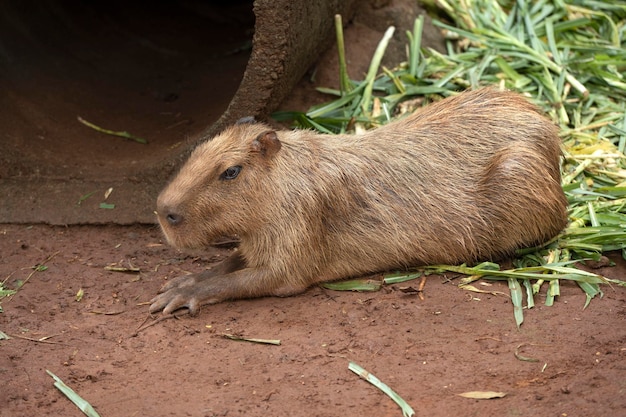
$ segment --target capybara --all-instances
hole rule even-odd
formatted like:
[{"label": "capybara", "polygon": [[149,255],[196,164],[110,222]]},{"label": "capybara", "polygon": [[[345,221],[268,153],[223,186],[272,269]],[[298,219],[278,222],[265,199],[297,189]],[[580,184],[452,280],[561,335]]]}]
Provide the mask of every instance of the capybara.
[{"label": "capybara", "polygon": [[201,305],[232,299],[273,295],[284,296],[299,293],[315,283],[429,264],[472,262],[502,258],[522,247],[540,244],[558,234],[567,223],[566,200],[560,184],[560,142],[556,127],[520,94],[485,87],[438,101],[383,127],[355,135],[326,135],[307,130],[277,131],[267,125],[244,120],[196,147],[178,174],[157,199],[157,216],[168,243],[178,248],[204,248],[220,236],[240,236],[239,249],[213,269],[175,279],[166,284],[153,301],[149,311],[169,313],[185,306],[194,315]]}]

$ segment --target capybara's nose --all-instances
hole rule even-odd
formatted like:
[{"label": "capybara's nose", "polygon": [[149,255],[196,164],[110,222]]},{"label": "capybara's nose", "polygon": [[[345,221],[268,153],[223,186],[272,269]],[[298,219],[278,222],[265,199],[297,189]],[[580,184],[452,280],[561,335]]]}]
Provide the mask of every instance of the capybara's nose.
[{"label": "capybara's nose", "polygon": [[175,226],[180,225],[183,221],[184,217],[176,208],[169,204],[163,202],[159,199],[157,202],[157,209],[156,213],[162,221],[168,222],[166,223],[171,226]]}]

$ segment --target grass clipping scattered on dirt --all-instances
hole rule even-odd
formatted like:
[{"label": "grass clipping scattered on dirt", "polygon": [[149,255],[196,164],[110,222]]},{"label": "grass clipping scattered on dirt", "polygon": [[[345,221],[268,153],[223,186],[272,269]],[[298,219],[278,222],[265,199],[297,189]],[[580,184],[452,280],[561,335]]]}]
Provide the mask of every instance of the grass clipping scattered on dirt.
[{"label": "grass clipping scattered on dirt", "polygon": [[71,401],[88,417],[100,417],[91,404],[78,395],[73,389],[68,386],[57,376],[47,369],[46,371],[54,380],[54,386],[58,389]]},{"label": "grass clipping scattered on dirt", "polygon": [[[575,263],[587,260],[601,261],[603,252],[620,250],[626,260],[626,80],[626,6],[623,1],[546,0],[542,1],[436,0],[432,5],[452,23],[434,22],[446,35],[447,54],[421,47],[423,17],[417,18],[412,32],[408,32],[408,61],[393,69],[379,68],[386,46],[394,31],[393,27],[388,29],[376,50],[365,80],[355,81],[349,79],[344,56],[340,17],[336,18],[341,84],[341,90],[322,88],[318,90],[338,97],[334,101],[313,107],[307,113],[285,112],[274,114],[278,120],[294,120],[299,127],[316,129],[326,133],[340,133],[376,127],[431,101],[484,85],[495,85],[523,93],[534,101],[560,126],[563,145],[562,185],[569,201],[570,224],[559,236],[542,246],[520,250],[513,262],[514,268],[502,270],[500,265],[488,262],[472,267],[453,265],[435,265],[420,269],[425,273],[453,272],[468,275],[462,286],[478,278],[508,280],[517,326],[523,322],[524,287],[526,294],[526,308],[534,307],[534,297],[543,285],[548,285],[545,304],[551,305],[559,292],[559,280],[574,280],[587,295],[586,306],[594,296],[603,294],[598,284],[626,285],[624,281],[612,280],[576,268]],[[415,273],[405,278],[415,279]]]}]

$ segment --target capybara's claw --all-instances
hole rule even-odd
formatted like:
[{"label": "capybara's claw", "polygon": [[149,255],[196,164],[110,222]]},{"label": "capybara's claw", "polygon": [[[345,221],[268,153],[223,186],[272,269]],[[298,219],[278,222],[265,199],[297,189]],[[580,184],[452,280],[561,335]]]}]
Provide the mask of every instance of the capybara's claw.
[{"label": "capybara's claw", "polygon": [[207,278],[213,276],[208,273],[202,273],[200,274],[190,274],[175,278],[163,285],[158,295],[151,300],[150,313],[155,313],[162,310],[164,314],[170,314],[179,309],[188,308],[190,315],[194,315],[198,313],[201,305],[214,302],[216,290],[211,282],[207,282]]},{"label": "capybara's claw", "polygon": [[163,314],[170,314],[175,311],[182,308],[188,308],[191,315],[196,314],[199,308],[198,303],[194,296],[195,290],[193,289],[197,284],[196,276],[192,275],[186,275],[172,279],[162,286],[158,295],[151,300],[150,313],[155,313],[163,310]]},{"label": "capybara's claw", "polygon": [[152,314],[156,313],[162,310],[163,314],[168,315],[182,308],[187,308],[192,316],[197,314],[199,310],[199,304],[195,298],[188,299],[183,295],[179,293],[174,289],[158,295],[151,300],[151,305],[148,311]]}]

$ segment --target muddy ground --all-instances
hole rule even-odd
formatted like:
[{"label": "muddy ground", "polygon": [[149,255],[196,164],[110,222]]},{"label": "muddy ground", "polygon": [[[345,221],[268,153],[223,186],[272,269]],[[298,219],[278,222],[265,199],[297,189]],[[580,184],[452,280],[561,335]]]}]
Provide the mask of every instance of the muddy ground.
[{"label": "muddy ground", "polygon": [[[228,254],[229,248],[182,254],[166,246],[158,229],[152,226],[52,227],[47,226],[0,225],[0,276],[10,287],[24,283],[17,295],[3,301],[0,328],[12,338],[0,341],[0,416],[81,416],[81,412],[57,391],[45,370],[54,372],[94,406],[102,416],[401,416],[400,410],[389,398],[347,369],[350,361],[356,362],[392,387],[414,408],[418,416],[618,416],[626,407],[626,290],[605,286],[603,299],[594,299],[586,310],[582,309],[586,297],[578,287],[564,282],[561,296],[552,308],[543,306],[541,293],[536,307],[526,312],[521,330],[516,328],[506,285],[496,282],[482,288],[505,293],[496,295],[470,293],[458,288],[455,276],[429,276],[423,299],[392,286],[375,293],[334,292],[316,287],[299,296],[235,301],[204,307],[198,316],[163,320],[149,316],[147,303],[165,281],[185,273],[202,270]],[[498,400],[465,400],[457,394],[479,390],[502,391],[508,395]],[[222,334],[281,340],[279,347],[225,339]],[[626,265],[622,260],[617,266],[597,270],[606,276],[625,279]],[[140,267],[138,274],[107,271],[106,266]],[[44,262],[47,270],[33,273],[33,267]],[[520,361],[514,354],[519,353],[538,362]],[[75,297],[81,289],[85,293],[79,302]]]}]

